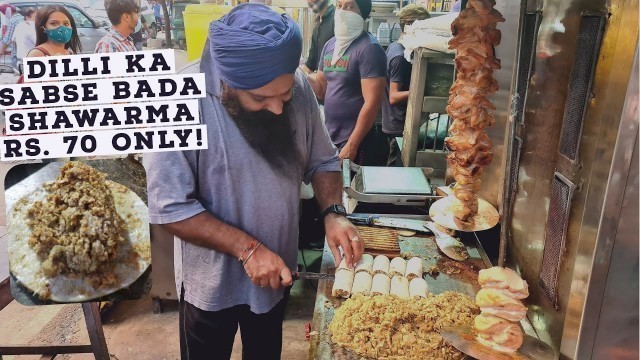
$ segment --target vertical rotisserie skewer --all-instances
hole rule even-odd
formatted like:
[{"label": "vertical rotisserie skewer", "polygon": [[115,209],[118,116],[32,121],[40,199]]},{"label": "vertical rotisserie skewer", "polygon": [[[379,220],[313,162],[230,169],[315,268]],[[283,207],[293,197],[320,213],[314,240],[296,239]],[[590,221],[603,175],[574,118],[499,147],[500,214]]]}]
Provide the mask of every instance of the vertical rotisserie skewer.
[{"label": "vertical rotisserie skewer", "polygon": [[473,225],[473,218],[478,212],[478,193],[481,183],[482,169],[490,163],[493,157],[491,141],[483,128],[493,125],[495,121],[491,111],[496,109],[486,96],[499,90],[497,82],[492,76],[493,71],[500,68],[500,60],[495,57],[494,47],[498,45],[501,39],[501,33],[496,27],[498,22],[504,21],[502,15],[493,8],[495,1],[489,0],[469,0],[466,7],[452,24],[453,39],[449,43],[450,49],[456,49],[455,61],[457,73],[456,79],[450,90],[447,112],[453,119],[446,142],[451,153],[448,158],[456,184],[454,188],[454,195],[458,201],[453,208],[455,220],[462,225]]}]

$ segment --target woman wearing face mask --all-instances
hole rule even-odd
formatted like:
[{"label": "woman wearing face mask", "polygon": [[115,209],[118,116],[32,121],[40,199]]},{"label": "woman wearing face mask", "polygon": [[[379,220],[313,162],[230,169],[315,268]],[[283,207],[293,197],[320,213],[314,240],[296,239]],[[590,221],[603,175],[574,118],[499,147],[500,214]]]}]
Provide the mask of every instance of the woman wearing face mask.
[{"label": "woman wearing face mask", "polygon": [[35,25],[36,9],[31,7],[21,9],[20,13],[24,16],[25,20],[19,24],[18,24],[14,33],[14,41],[16,45],[16,55],[18,59],[18,68],[21,74],[23,73],[23,67],[22,60],[32,48],[36,47],[36,34]]},{"label": "woman wearing face mask", "polygon": [[26,57],[37,57],[76,54],[81,53],[81,44],[78,35],[75,22],[72,16],[64,6],[56,5],[48,5],[37,10],[35,19],[36,47],[30,50]]},{"label": "woman wearing face mask", "polygon": [[[29,51],[26,57],[41,57],[63,55],[71,55],[81,53],[82,49],[75,22],[72,16],[64,6],[56,5],[48,5],[38,9],[35,16],[35,28],[36,38],[35,47]],[[48,162],[69,160],[69,158],[59,158],[57,159],[47,159],[43,160],[44,163]],[[18,79],[18,83],[23,83],[23,75]]]}]

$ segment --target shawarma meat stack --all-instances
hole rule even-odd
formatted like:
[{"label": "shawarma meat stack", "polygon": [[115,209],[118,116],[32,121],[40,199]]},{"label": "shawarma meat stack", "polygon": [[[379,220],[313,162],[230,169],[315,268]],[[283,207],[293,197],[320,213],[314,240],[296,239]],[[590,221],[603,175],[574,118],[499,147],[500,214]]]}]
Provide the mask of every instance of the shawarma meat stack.
[{"label": "shawarma meat stack", "polygon": [[456,50],[455,62],[457,73],[456,79],[450,90],[447,111],[453,120],[449,130],[449,136],[445,140],[448,148],[452,151],[448,158],[456,184],[454,188],[454,195],[457,201],[453,209],[454,218],[463,225],[472,225],[474,216],[478,213],[478,193],[480,186],[483,167],[489,165],[493,156],[492,149],[493,145],[484,128],[493,125],[495,121],[491,111],[496,109],[486,96],[498,91],[498,83],[493,77],[493,71],[500,68],[500,60],[495,57],[494,47],[500,43],[502,33],[496,28],[497,23],[505,21],[501,13],[494,9],[495,0],[469,0],[466,7],[452,23],[451,29],[454,36],[449,43],[449,47]]},{"label": "shawarma meat stack", "polygon": [[508,268],[494,267],[479,271],[478,281],[482,288],[476,295],[476,304],[482,312],[474,319],[474,326],[478,334],[477,339],[481,343],[502,352],[514,352],[522,345],[524,336],[519,324],[521,320],[525,318],[527,310],[521,300],[528,297],[528,285],[516,272]]}]

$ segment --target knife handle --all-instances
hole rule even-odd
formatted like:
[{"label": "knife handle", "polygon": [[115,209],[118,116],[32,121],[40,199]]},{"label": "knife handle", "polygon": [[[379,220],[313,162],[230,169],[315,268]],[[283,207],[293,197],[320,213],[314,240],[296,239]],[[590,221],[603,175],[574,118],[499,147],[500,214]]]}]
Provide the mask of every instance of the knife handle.
[{"label": "knife handle", "polygon": [[354,216],[349,215],[347,218],[349,221],[355,225],[371,225],[373,221],[374,220],[370,217]]},{"label": "knife handle", "polygon": [[[292,280],[294,281],[299,280],[301,279],[300,274],[300,272],[296,271],[291,271],[292,276]],[[282,282],[282,277],[280,274],[280,279]]]}]

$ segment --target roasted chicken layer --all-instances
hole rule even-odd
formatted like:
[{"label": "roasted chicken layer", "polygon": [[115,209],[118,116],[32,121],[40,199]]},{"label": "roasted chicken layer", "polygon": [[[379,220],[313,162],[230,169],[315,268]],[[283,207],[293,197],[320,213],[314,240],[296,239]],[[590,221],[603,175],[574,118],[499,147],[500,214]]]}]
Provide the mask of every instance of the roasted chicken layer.
[{"label": "roasted chicken layer", "polygon": [[462,11],[452,24],[451,29],[454,36],[449,43],[449,48],[456,50],[455,62],[457,73],[456,80],[450,90],[450,96],[446,110],[453,120],[449,130],[449,136],[445,141],[451,153],[448,157],[448,162],[453,171],[456,182],[453,193],[457,200],[453,208],[454,215],[457,221],[464,225],[473,224],[473,218],[478,212],[478,194],[481,184],[482,168],[490,164],[493,158],[492,143],[483,128],[494,125],[495,120],[491,112],[496,107],[488,100],[488,96],[498,90],[498,83],[493,77],[493,71],[501,68],[500,60],[495,57],[495,47],[501,42],[501,32],[496,28],[497,23],[505,20],[501,14],[493,8],[495,0],[469,0],[466,9]]}]

